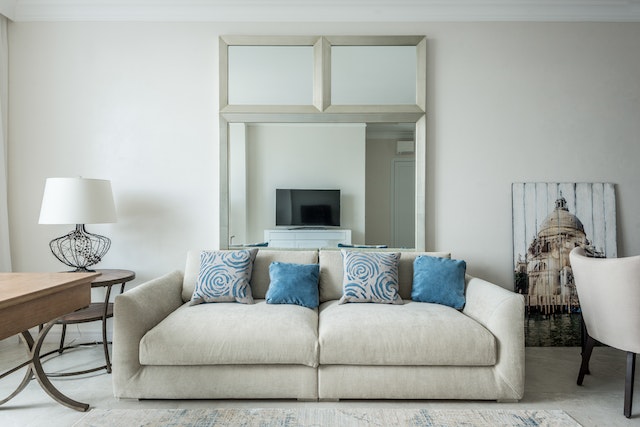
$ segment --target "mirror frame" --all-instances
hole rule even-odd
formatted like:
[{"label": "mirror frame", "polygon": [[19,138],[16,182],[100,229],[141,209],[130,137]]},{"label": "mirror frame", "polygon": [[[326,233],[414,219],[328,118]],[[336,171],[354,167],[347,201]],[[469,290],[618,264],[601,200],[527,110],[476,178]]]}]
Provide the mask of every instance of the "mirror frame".
[{"label": "mirror frame", "polygon": [[[228,183],[229,123],[415,123],[415,160],[416,164],[415,191],[415,250],[426,251],[426,36],[220,36],[219,41],[219,236],[219,249],[229,249],[229,188]],[[228,105],[228,46],[312,46],[314,50],[313,105]],[[331,105],[331,46],[415,46],[417,58],[416,89],[416,103],[412,105]]]}]

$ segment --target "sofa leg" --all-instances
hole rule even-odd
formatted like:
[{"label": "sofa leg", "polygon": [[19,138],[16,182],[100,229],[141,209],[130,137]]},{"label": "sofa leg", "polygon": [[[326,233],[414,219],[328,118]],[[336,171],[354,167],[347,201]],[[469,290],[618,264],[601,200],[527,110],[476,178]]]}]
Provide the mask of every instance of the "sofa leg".
[{"label": "sofa leg", "polygon": [[517,403],[520,401],[517,399],[497,399],[497,403]]}]

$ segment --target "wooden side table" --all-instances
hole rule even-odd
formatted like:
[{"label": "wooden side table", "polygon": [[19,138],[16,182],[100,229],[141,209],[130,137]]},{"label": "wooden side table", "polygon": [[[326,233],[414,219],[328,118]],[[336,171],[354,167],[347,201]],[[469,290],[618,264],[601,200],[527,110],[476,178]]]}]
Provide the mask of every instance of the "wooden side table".
[{"label": "wooden side table", "polygon": [[91,284],[91,288],[105,287],[106,289],[104,302],[93,302],[87,307],[68,314],[58,319],[55,324],[62,325],[62,334],[59,349],[57,350],[61,355],[64,350],[84,345],[95,344],[100,344],[100,342],[90,342],[77,344],[69,346],[64,346],[67,325],[92,322],[97,321],[102,321],[102,341],[105,357],[105,365],[83,371],[67,372],[56,374],[48,374],[48,376],[55,377],[77,375],[88,373],[104,369],[109,373],[112,371],[108,347],[107,330],[107,319],[113,317],[113,303],[109,302],[112,286],[120,284],[120,294],[124,291],[126,283],[135,279],[135,273],[129,270],[111,269],[96,269],[95,273],[102,273]]}]

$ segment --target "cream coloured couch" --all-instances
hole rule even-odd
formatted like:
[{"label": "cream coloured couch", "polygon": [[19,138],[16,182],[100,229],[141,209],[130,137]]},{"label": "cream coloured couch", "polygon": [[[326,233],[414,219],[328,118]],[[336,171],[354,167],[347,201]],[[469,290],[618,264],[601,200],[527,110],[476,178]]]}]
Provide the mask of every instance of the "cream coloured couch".
[{"label": "cream coloured couch", "polygon": [[[401,252],[399,270],[401,305],[362,303],[337,304],[342,292],[342,255],[338,250],[278,250],[260,249],[255,259],[251,284],[255,304],[217,303],[189,305],[199,269],[199,251],[189,252],[184,275],[177,271],[141,285],[117,297],[115,303],[113,346],[113,383],[115,396],[119,398],[172,399],[294,398],[304,400],[329,399],[453,399],[519,400],[524,394],[524,357],[523,300],[521,296],[478,278],[466,276],[466,304],[462,312],[443,305],[410,301],[413,263],[419,252]],[[266,304],[264,299],[269,283],[269,266],[272,261],[320,264],[319,294],[320,306],[315,310],[295,305]]]}]

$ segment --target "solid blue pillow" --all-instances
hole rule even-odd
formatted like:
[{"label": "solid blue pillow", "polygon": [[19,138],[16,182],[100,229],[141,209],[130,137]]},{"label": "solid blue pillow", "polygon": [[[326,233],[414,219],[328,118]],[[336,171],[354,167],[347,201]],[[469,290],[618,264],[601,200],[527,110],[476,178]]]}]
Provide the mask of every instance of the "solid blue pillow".
[{"label": "solid blue pillow", "polygon": [[414,262],[413,279],[411,298],[415,301],[423,302],[436,303],[449,306],[459,310],[463,308],[465,304],[465,297],[464,292],[465,284],[466,262],[462,260],[456,260],[422,255],[417,257]]},{"label": "solid blue pillow", "polygon": [[319,304],[319,292],[318,288],[319,274],[319,264],[298,264],[278,262],[272,262],[269,267],[270,283],[266,295],[266,302],[269,304],[294,304],[310,308],[316,308]]}]

